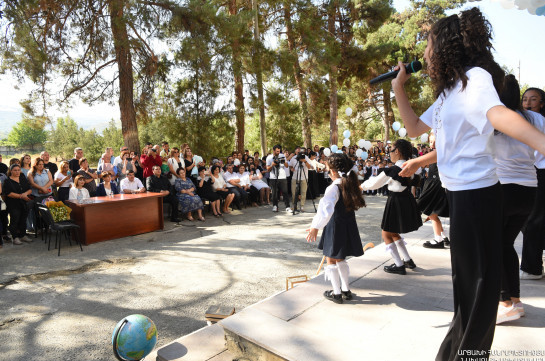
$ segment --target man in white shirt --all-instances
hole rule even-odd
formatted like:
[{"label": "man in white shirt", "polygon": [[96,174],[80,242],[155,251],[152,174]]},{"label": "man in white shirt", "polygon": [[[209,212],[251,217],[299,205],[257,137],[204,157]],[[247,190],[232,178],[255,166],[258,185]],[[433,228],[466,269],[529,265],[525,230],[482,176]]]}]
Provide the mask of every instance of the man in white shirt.
[{"label": "man in white shirt", "polygon": [[306,195],[308,186],[308,170],[311,169],[310,160],[305,153],[300,150],[296,150],[296,155],[292,157],[289,163],[289,166],[292,173],[291,187],[293,196],[293,200],[294,206],[293,211],[296,211],[297,197],[301,197],[301,202],[300,211],[303,212],[306,199]]},{"label": "man in white shirt", "polygon": [[146,192],[146,190],[140,179],[136,178],[133,170],[129,170],[127,174],[127,177],[120,182],[120,191],[125,194],[144,193]]},{"label": "man in white shirt", "polygon": [[234,203],[239,210],[241,209],[241,200],[243,197],[242,193],[240,190],[241,188],[239,184],[240,182],[239,174],[233,171],[233,164],[227,164],[225,174],[224,172],[223,177],[226,183],[227,188],[229,192],[235,195]]},{"label": "man in white shirt", "polygon": [[286,212],[291,212],[289,197],[288,193],[287,178],[289,171],[286,161],[286,157],[282,152],[281,146],[277,144],[273,148],[273,153],[267,157],[266,162],[267,171],[269,171],[269,185],[272,191],[273,208],[273,212],[278,212],[279,191],[278,193],[279,187],[282,192],[284,201],[286,208]]}]

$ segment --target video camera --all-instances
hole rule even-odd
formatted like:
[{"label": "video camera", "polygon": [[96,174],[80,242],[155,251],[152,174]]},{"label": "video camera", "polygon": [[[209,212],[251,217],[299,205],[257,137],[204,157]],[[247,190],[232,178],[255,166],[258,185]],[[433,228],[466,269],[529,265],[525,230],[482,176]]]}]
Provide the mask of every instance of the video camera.
[{"label": "video camera", "polygon": [[283,164],[285,163],[285,159],[284,157],[274,156],[273,159],[273,163],[275,163],[275,166],[278,167],[281,165],[279,164]]},{"label": "video camera", "polygon": [[302,162],[301,161],[305,160],[306,154],[306,150],[302,149],[303,150],[300,150],[298,154],[296,156],[297,161],[298,161]]}]

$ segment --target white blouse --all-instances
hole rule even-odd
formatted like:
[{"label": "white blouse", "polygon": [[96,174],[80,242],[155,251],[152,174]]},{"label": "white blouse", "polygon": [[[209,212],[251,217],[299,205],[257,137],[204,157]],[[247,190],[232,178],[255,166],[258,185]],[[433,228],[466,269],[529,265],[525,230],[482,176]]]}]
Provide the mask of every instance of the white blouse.
[{"label": "white blouse", "polygon": [[[69,200],[73,201],[77,201],[78,189],[75,187],[71,187],[69,193]],[[91,197],[90,196],[88,191],[86,188],[82,188],[81,190],[83,195],[83,199],[87,199]]]},{"label": "white blouse", "polygon": [[[384,186],[384,185],[388,185],[388,190],[392,192],[400,192],[404,191],[407,187],[402,185],[399,181],[395,180],[389,176],[383,170],[379,175],[375,177],[371,177],[366,181],[362,184],[360,188],[364,191],[378,189]],[[402,164],[405,163],[405,160],[400,160],[395,163],[395,165],[401,168]]]},{"label": "white blouse", "polygon": [[339,198],[339,194],[338,186],[341,182],[340,178],[335,179],[326,189],[323,198],[320,200],[316,215],[314,217],[310,228],[323,229],[327,224],[331,218],[334,212],[335,206]]},{"label": "white blouse", "polygon": [[226,187],[226,183],[223,177],[219,173],[218,177],[216,177],[212,175],[214,182],[212,183],[212,187],[214,191],[218,190],[219,189],[224,189],[222,188]]}]

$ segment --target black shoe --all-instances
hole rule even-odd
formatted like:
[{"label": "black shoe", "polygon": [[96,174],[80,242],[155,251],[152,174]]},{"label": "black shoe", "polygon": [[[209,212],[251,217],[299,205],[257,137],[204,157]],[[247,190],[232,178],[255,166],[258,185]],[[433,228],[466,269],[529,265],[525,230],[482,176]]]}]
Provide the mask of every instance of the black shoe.
[{"label": "black shoe", "polygon": [[323,295],[324,295],[325,298],[330,300],[336,303],[341,304],[343,303],[343,299],[342,294],[335,295],[333,292],[333,290],[327,290],[329,291],[325,291]]},{"label": "black shoe", "polygon": [[445,248],[450,248],[450,241],[448,237],[445,237],[442,242],[444,243]]},{"label": "black shoe", "polygon": [[181,222],[181,219],[175,218],[170,219],[171,222],[177,223]]},{"label": "black shoe", "polygon": [[343,299],[349,301],[347,300],[351,300],[353,299],[353,295],[351,291],[349,290],[347,291],[341,291],[341,294]]},{"label": "black shoe", "polygon": [[405,265],[399,266],[399,267],[394,263],[393,265],[387,266],[384,267],[384,271],[388,273],[400,274],[401,275],[406,275],[406,269]]},{"label": "black shoe", "polygon": [[416,265],[412,259],[407,260],[409,261],[404,261],[404,266],[407,268],[412,269],[416,268]]},{"label": "black shoe", "polygon": [[426,241],[423,245],[423,247],[428,248],[437,249],[441,249],[445,248],[444,245],[444,241],[439,242],[435,243],[437,242],[431,243],[433,242]]}]

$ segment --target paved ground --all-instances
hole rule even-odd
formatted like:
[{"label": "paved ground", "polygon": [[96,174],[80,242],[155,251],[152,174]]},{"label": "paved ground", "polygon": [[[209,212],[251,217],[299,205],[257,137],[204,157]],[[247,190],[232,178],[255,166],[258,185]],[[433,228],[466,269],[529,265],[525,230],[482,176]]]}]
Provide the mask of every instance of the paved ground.
[{"label": "paved ground", "polygon": [[[110,343],[113,327],[125,316],[136,313],[144,314],[154,320],[158,328],[160,346],[206,325],[203,312],[212,304],[232,305],[238,310],[285,289],[285,277],[303,274],[311,275],[315,273],[321,259],[321,253],[314,244],[307,244],[303,237],[313,215],[309,213],[293,216],[282,213],[274,214],[268,206],[236,212],[219,220],[209,216],[205,223],[184,221],[180,227],[174,227],[168,222],[166,230],[87,246],[82,253],[77,247],[63,248],[60,258],[39,240],[30,245],[18,246],[5,245],[0,251],[0,353],[2,359],[12,361],[113,360]],[[358,223],[363,241],[380,242],[380,224],[385,198],[367,197],[368,207],[357,212]]]}]

